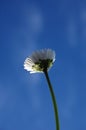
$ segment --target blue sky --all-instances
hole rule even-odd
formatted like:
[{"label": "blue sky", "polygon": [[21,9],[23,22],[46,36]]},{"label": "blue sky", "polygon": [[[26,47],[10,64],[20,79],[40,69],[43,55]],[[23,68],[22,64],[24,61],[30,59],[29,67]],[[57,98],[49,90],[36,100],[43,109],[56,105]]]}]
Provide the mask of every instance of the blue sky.
[{"label": "blue sky", "polygon": [[23,69],[23,65],[25,58],[29,55],[35,50],[46,48],[50,48],[56,51],[56,60],[53,66],[49,72],[49,74],[53,87],[55,93],[58,106],[60,123],[61,130],[80,130],[86,128],[86,67],[86,2],[79,0],[80,1],[74,0],[63,0],[59,1],[53,0],[42,0],[44,1],[36,0],[7,0],[9,1],[3,0],[5,1],[0,1],[0,57],[1,61],[0,66],[0,130],[55,130],[54,114],[50,94],[48,88],[47,83],[43,74],[32,74],[32,75]]}]

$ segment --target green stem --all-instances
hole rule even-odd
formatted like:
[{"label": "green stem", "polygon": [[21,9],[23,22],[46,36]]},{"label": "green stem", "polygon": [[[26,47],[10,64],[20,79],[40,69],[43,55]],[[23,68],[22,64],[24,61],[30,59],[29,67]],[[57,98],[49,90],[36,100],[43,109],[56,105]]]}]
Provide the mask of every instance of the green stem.
[{"label": "green stem", "polygon": [[54,110],[55,116],[56,126],[56,130],[60,130],[59,126],[59,122],[58,111],[55,97],[53,89],[49,78],[48,73],[47,71],[44,71],[45,76],[47,80],[50,92],[52,99]]}]

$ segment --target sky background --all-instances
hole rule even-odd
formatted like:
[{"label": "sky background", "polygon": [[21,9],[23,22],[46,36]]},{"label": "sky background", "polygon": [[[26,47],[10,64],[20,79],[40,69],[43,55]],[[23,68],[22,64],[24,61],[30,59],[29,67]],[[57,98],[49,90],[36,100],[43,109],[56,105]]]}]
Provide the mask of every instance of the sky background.
[{"label": "sky background", "polygon": [[31,74],[23,69],[23,64],[26,57],[30,55],[33,51],[45,48],[50,48],[56,51],[56,60],[52,68],[50,69],[49,74],[52,83],[56,98],[58,106],[60,125],[61,130],[77,130],[86,129],[86,1],[84,0],[22,0],[1,0],[0,3],[0,61],[1,59],[0,66],[0,130],[55,130],[54,112],[53,109],[52,102],[44,74]]}]

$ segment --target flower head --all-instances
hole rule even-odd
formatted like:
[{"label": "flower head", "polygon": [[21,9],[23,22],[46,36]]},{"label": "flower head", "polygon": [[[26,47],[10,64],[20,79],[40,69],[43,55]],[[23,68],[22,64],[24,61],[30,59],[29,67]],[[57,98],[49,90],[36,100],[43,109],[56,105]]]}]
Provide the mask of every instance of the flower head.
[{"label": "flower head", "polygon": [[24,63],[24,69],[26,69],[26,70],[31,72],[29,73],[43,72],[49,70],[49,67],[50,69],[53,64],[55,60],[55,52],[53,50],[49,49],[43,49],[45,50],[41,50],[33,52],[31,56],[27,57]]}]

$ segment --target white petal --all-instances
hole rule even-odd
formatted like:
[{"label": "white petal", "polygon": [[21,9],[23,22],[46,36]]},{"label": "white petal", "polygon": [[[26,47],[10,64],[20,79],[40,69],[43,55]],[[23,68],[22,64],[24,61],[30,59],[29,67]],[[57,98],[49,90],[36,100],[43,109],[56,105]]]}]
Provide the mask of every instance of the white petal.
[{"label": "white petal", "polygon": [[28,71],[32,71],[32,66],[34,65],[33,61],[29,58],[26,58],[25,62],[24,63],[24,69],[26,69]]}]

